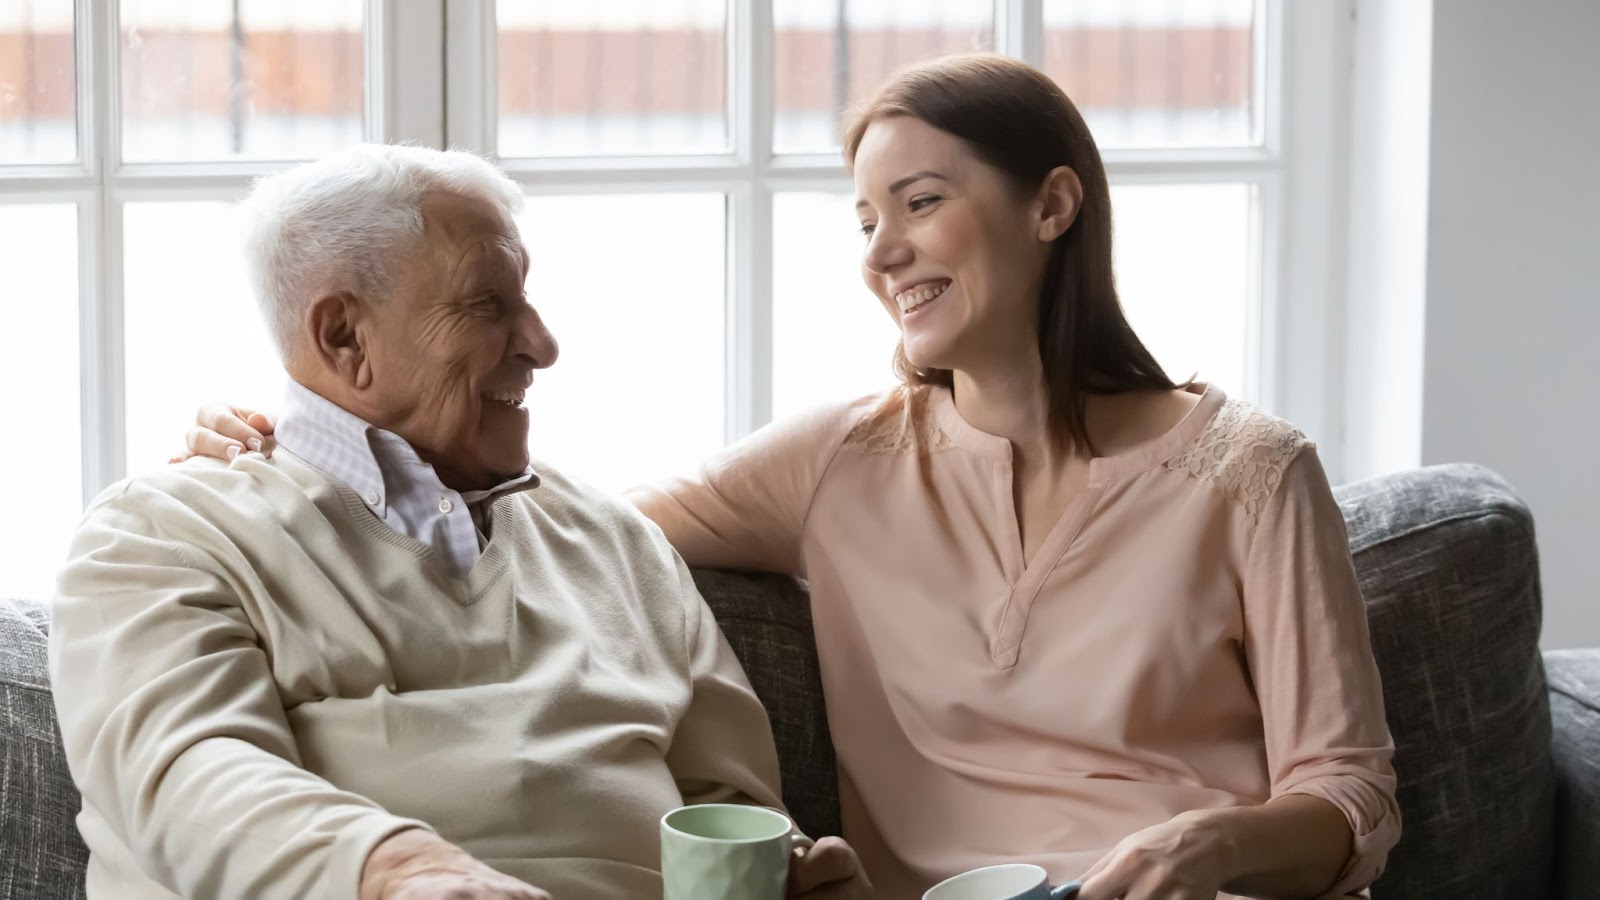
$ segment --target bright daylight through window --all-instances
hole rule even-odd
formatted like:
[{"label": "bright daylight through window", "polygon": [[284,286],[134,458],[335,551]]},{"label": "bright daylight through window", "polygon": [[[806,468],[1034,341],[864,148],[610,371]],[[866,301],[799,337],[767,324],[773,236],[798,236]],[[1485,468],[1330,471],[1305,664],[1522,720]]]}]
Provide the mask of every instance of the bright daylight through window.
[{"label": "bright daylight through window", "polygon": [[[562,344],[561,359],[529,393],[534,454],[611,489],[673,472],[773,418],[889,385],[895,328],[862,283],[853,187],[837,150],[840,109],[869,93],[898,65],[950,52],[993,49],[1039,64],[1077,100],[1105,153],[1114,187],[1118,282],[1132,323],[1174,378],[1201,377],[1250,398],[1274,377],[1262,351],[1262,321],[1278,301],[1266,248],[1276,246],[1283,162],[1269,112],[1281,2],[1236,0],[604,0],[405,0],[404,4],[356,0],[9,0],[0,7],[0,294],[0,416],[50,440],[0,442],[0,468],[26,474],[12,499],[40,515],[0,525],[0,594],[44,595],[64,550],[79,504],[118,478],[166,464],[202,401],[277,405],[283,379],[245,278],[231,206],[257,176],[360,140],[409,139],[492,154],[530,194],[521,225],[532,259],[528,291]],[[414,48],[442,48],[438,65]]]}]

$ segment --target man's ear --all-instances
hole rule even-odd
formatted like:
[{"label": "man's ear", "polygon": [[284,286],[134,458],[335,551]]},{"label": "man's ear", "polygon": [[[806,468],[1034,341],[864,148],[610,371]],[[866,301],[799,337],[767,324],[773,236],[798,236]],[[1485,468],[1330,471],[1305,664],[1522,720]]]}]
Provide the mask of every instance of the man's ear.
[{"label": "man's ear", "polygon": [[1075,220],[1083,200],[1083,188],[1076,172],[1069,167],[1059,166],[1051,171],[1044,180],[1039,197],[1041,204],[1041,210],[1037,233],[1039,240],[1047,243],[1052,242],[1066,232]]},{"label": "man's ear", "polygon": [[309,332],[312,363],[353,389],[364,389],[372,380],[370,360],[367,351],[367,338],[371,319],[366,303],[346,290],[319,295],[309,306],[305,322]]}]

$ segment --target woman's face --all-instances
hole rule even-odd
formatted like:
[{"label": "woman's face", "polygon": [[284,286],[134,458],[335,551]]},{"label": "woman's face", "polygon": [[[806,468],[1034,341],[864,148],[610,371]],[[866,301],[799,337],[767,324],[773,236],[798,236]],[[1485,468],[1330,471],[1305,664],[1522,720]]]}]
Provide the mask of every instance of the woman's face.
[{"label": "woman's face", "polygon": [[962,140],[913,117],[901,115],[878,119],[866,128],[854,158],[858,216],[866,239],[862,268],[863,279],[901,329],[906,358],[916,367],[971,371],[1037,353],[1037,303],[1051,243],[1066,226],[1052,227],[1043,191],[1027,197],[1002,172],[976,156]]}]

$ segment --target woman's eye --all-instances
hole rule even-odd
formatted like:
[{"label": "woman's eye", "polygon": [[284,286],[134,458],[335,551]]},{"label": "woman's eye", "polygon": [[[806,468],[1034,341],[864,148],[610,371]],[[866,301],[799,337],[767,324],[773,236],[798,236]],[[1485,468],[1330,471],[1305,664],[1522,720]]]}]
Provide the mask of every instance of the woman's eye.
[{"label": "woman's eye", "polygon": [[920,211],[936,202],[941,198],[935,195],[914,198],[909,205],[912,212]]},{"label": "woman's eye", "polygon": [[859,230],[862,235],[870,238],[875,230],[875,226],[871,223],[865,223],[861,225]]}]

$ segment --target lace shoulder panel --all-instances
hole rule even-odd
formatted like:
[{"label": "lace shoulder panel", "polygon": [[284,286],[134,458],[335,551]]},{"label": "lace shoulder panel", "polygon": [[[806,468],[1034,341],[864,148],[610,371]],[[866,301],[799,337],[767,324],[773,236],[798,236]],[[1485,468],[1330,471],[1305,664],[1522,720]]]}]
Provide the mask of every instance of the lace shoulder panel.
[{"label": "lace shoulder panel", "polygon": [[929,452],[946,449],[951,445],[948,435],[934,422],[928,402],[929,387],[923,386],[900,386],[886,393],[878,406],[866,414],[847,435],[843,447],[846,451],[868,455],[892,454],[921,449]]},{"label": "lace shoulder panel", "polygon": [[1165,463],[1166,468],[1186,474],[1200,483],[1211,486],[1242,508],[1251,527],[1256,526],[1261,509],[1277,488],[1288,465],[1311,442],[1301,431],[1284,421],[1263,413],[1243,401],[1229,399],[1216,414],[1207,428],[1195,441]]}]

